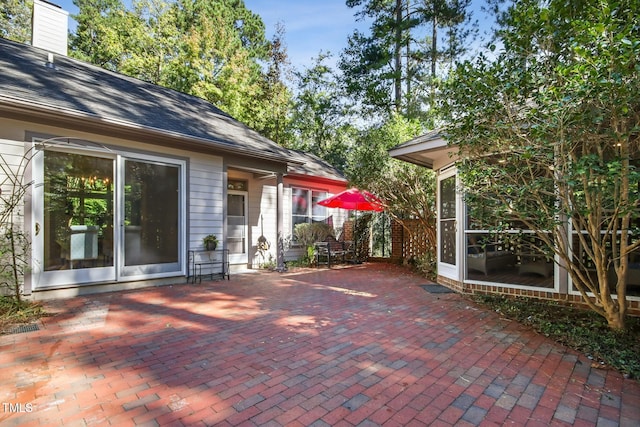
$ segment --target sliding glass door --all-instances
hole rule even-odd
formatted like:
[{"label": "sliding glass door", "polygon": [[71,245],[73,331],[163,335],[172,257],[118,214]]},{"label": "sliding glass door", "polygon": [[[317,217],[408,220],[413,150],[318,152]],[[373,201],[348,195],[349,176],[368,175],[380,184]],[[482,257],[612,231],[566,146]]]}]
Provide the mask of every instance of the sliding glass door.
[{"label": "sliding glass door", "polygon": [[134,160],[124,160],[124,262],[123,275],[139,275],[179,270],[180,252],[180,166]]},{"label": "sliding glass door", "polygon": [[33,247],[34,255],[34,287],[41,288],[149,278],[184,273],[184,242],[184,162],[148,156],[132,158],[115,153],[45,150],[39,153],[34,164],[34,201],[33,207],[34,231]]}]

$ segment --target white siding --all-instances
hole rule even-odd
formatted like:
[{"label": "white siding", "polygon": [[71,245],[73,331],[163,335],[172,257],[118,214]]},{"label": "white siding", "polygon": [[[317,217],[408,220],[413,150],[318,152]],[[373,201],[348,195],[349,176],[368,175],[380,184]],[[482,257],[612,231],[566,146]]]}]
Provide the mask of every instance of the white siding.
[{"label": "white siding", "polygon": [[210,156],[193,156],[190,161],[189,178],[189,186],[187,200],[189,211],[189,228],[188,232],[189,240],[187,245],[189,249],[203,248],[202,238],[209,234],[215,234],[221,242],[223,238],[224,200],[223,175],[223,165],[222,158]]},{"label": "white siding", "polygon": [[[2,139],[0,142],[0,166],[0,190],[4,196],[3,198],[7,198],[13,191],[13,177],[21,178],[24,184],[24,175],[29,155],[25,155],[25,144],[22,142]],[[5,206],[0,204],[0,210],[4,210]],[[23,211],[22,206],[19,210],[20,216]]]},{"label": "white siding", "polygon": [[33,19],[32,45],[49,51],[67,56],[68,13],[61,8],[36,0],[34,0]]},{"label": "white siding", "polygon": [[[25,146],[23,142],[0,139],[0,190],[4,199],[8,199],[15,190],[13,183],[15,178],[20,179],[22,184],[26,182],[24,175],[27,164],[26,161],[29,156],[25,156]],[[15,209],[14,224],[19,229],[24,227],[24,203],[29,193],[27,193],[24,200],[19,201],[19,206]],[[0,286],[0,296],[10,290],[4,286]],[[0,209],[4,214],[7,206],[0,200]]]},{"label": "white siding", "polygon": [[[249,180],[249,264],[256,269],[262,262],[269,262],[269,254],[275,261],[277,248],[277,190],[275,178],[271,179],[254,179],[250,174],[230,173],[234,178]],[[296,181],[285,178],[283,197],[283,231],[285,240],[291,239],[292,229],[291,211],[292,207],[291,194],[291,187],[294,186],[328,192],[329,196],[345,189],[344,187],[318,184],[307,181]],[[328,209],[328,215],[333,215],[334,227],[341,228],[348,212],[340,209]],[[263,260],[257,250],[257,239],[263,233],[271,245]],[[285,259],[292,260],[300,258],[306,249],[298,246],[285,248]]]}]

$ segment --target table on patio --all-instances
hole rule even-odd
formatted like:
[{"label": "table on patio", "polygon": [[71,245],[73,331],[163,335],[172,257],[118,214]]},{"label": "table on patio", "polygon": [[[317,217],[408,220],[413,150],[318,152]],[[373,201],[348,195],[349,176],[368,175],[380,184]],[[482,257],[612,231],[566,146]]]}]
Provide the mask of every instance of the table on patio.
[{"label": "table on patio", "polygon": [[[199,249],[192,249],[188,251],[188,262],[187,281],[191,280],[193,284],[198,280],[199,284],[202,280],[202,276],[210,275],[212,279],[216,275],[220,275],[224,280],[225,276],[230,281],[229,266],[229,253],[228,249],[213,250]],[[206,269],[203,274],[203,267]]]}]

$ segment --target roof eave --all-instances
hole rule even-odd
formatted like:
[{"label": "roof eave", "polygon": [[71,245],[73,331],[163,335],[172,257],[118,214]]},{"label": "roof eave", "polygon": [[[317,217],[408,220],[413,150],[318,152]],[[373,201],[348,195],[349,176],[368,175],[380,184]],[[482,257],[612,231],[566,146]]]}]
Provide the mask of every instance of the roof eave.
[{"label": "roof eave", "polygon": [[388,154],[392,157],[406,162],[411,163],[431,169],[437,168],[444,157],[451,157],[452,147],[440,134],[429,133],[427,138],[420,136],[388,150]]},{"label": "roof eave", "polygon": [[65,125],[72,126],[74,130],[78,130],[95,133],[97,132],[111,136],[117,136],[127,138],[134,138],[142,136],[157,138],[154,142],[170,146],[180,141],[179,148],[191,148],[206,152],[213,151],[237,154],[293,165],[298,165],[302,162],[288,158],[283,150],[282,155],[244,147],[235,147],[224,141],[220,140],[200,138],[181,133],[138,124],[128,121],[102,117],[93,114],[80,111],[54,107],[47,104],[24,100],[4,94],[0,94],[0,112],[12,114],[16,118],[27,121],[32,121],[37,117],[39,123],[60,127]]},{"label": "roof eave", "polygon": [[309,175],[300,173],[292,172],[288,172],[286,176],[290,178],[294,178],[300,180],[325,184],[332,185],[346,186],[349,181],[345,178],[333,178],[313,175]]}]

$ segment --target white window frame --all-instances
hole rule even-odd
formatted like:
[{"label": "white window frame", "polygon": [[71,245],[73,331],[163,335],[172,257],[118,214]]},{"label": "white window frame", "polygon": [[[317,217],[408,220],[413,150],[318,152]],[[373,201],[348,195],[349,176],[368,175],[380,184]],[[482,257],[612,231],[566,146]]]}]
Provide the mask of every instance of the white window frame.
[{"label": "white window frame", "polygon": [[[61,147],[53,146],[46,148],[49,150],[114,159],[115,200],[114,219],[114,266],[102,270],[112,270],[101,275],[98,268],[64,274],[53,274],[43,271],[42,262],[44,254],[43,238],[37,235],[37,231],[31,230],[34,236],[33,249],[32,290],[61,287],[89,285],[102,282],[123,282],[186,275],[186,234],[187,160],[167,156],[126,151],[111,146],[107,149],[96,148],[90,145],[85,146],[75,145],[71,147]],[[178,234],[178,254],[177,269],[169,271],[156,270],[152,267],[125,267],[123,255],[124,247],[124,163],[128,160],[154,163],[179,167],[179,189]],[[44,163],[41,150],[34,158],[33,165],[35,183],[33,192],[32,215],[34,223],[42,221],[43,207],[39,201],[43,199],[43,177]],[[32,143],[34,148],[44,138],[34,137]]]},{"label": "white window frame", "polygon": [[303,215],[295,214],[294,203],[293,201],[295,190],[308,192],[306,197],[307,201],[307,211],[305,216],[306,220],[305,222],[308,223],[326,221],[328,217],[328,208],[321,206],[324,211],[324,215],[321,216],[317,215],[313,216],[313,207],[314,193],[318,195],[318,199],[321,200],[329,196],[329,191],[299,186],[291,186],[291,228],[291,235],[294,236],[294,229],[296,224],[294,221],[294,217],[301,217]]}]

